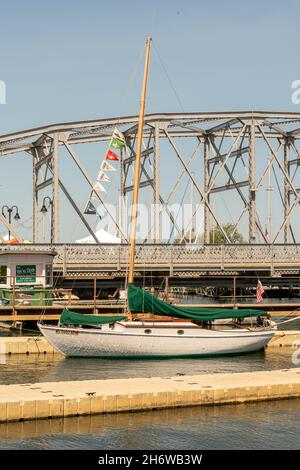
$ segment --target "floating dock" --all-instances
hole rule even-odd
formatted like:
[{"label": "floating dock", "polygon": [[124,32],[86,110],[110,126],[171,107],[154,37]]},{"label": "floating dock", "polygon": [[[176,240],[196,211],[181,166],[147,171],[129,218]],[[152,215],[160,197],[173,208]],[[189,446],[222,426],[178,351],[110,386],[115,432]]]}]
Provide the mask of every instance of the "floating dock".
[{"label": "floating dock", "polygon": [[271,371],[262,371],[246,373],[217,374],[152,378],[143,378],[57,382],[48,383],[0,385],[0,422],[19,421],[34,419],[60,417],[147,410],[200,405],[210,405],[233,404],[257,401],[300,397],[300,368]]},{"label": "floating dock", "polygon": [[7,337],[0,337],[0,354],[54,354],[56,351],[48,342],[44,337],[40,336],[26,336],[14,337],[11,336]]},{"label": "floating dock", "polygon": [[286,331],[280,330],[282,331],[277,331],[273,337],[269,342],[266,347],[269,349],[269,348],[278,347],[296,347],[300,346],[300,331],[298,330],[284,330]]}]

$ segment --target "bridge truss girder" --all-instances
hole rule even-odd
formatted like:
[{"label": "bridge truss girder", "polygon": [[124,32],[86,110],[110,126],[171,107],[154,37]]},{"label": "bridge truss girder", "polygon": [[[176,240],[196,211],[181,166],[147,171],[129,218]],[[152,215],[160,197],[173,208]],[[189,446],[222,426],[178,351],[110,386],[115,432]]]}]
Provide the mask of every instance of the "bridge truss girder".
[{"label": "bridge truss girder", "polygon": [[[178,189],[184,175],[189,178],[200,200],[204,205],[204,241],[208,244],[211,227],[218,226],[229,243],[243,218],[247,217],[249,243],[256,243],[260,237],[265,243],[276,243],[283,237],[284,242],[296,241],[291,220],[300,203],[299,179],[300,153],[298,149],[300,134],[300,113],[246,112],[206,113],[154,114],[145,116],[141,188],[150,187],[153,195],[152,200],[154,207],[154,240],[159,241],[161,211],[166,211],[176,232],[180,237],[180,230],[174,217],[168,209],[170,199]],[[59,207],[60,191],[64,193],[87,230],[96,238],[84,215],[63,183],[63,175],[59,175],[59,160],[62,146],[66,149],[68,154],[76,164],[88,184],[92,186],[93,180],[88,174],[75,151],[75,145],[79,144],[110,140],[113,129],[117,125],[126,137],[127,152],[123,152],[120,179],[120,192],[123,196],[132,190],[129,174],[135,161],[136,134],[138,117],[130,117],[57,124],[0,136],[0,158],[22,152],[30,153],[33,158],[33,240],[38,242],[38,200],[39,192],[49,186],[52,192],[51,240],[59,243]],[[271,171],[276,177],[278,197],[282,205],[281,213],[276,207],[276,217],[280,219],[278,226],[271,239],[266,237],[261,208],[257,201],[261,191],[261,185]],[[242,210],[233,222],[234,229],[232,234],[224,233],[222,222],[212,202],[213,198],[219,197],[227,191],[232,191],[242,205]],[[169,149],[180,164],[181,170],[176,178],[169,194],[163,194],[161,183],[161,140],[168,142]],[[192,139],[194,147],[191,155],[187,156],[180,146],[182,139]],[[191,163],[197,161],[203,166],[201,177],[196,178],[191,169]],[[122,219],[125,215],[121,213],[118,221],[114,221],[125,240],[127,235],[122,232]],[[103,195],[98,193],[99,201],[106,207]],[[241,174],[241,161],[247,176]],[[275,174],[275,167],[280,176],[280,182]]]}]

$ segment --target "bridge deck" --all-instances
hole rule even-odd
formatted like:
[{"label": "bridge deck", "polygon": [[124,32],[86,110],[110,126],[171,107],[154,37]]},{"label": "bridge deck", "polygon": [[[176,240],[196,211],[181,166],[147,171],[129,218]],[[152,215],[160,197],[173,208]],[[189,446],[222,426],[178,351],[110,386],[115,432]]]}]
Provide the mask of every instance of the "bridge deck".
[{"label": "bridge deck", "polygon": [[[300,245],[294,244],[278,244],[274,245],[268,244],[255,245],[250,244],[232,245],[203,245],[145,244],[136,246],[136,273],[148,271],[160,272],[179,277],[195,273],[200,275],[209,272],[231,272],[259,271],[300,273]],[[36,251],[54,250],[56,254],[54,260],[54,270],[63,274],[83,275],[85,271],[95,273],[102,277],[122,277],[126,275],[129,262],[129,246],[122,244],[104,244],[100,245],[92,244],[38,244],[30,245],[26,244],[10,245],[0,244],[0,253],[9,249],[19,252],[31,250]]]}]

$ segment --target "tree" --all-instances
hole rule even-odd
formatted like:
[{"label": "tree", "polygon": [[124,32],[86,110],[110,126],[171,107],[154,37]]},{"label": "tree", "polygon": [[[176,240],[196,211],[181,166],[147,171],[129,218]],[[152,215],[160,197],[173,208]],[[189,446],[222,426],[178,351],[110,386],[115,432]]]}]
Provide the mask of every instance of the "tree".
[{"label": "tree", "polygon": [[[234,232],[235,226],[236,225],[229,223],[225,224],[223,224],[222,227],[224,231],[227,235],[231,243],[244,243],[244,239],[242,234],[236,230]],[[212,243],[219,244],[223,244],[228,243],[228,242],[225,237],[219,226],[216,226],[210,230],[209,237],[209,242]]]},{"label": "tree", "polygon": [[184,229],[182,232],[182,236],[180,237],[175,238],[173,243],[178,244],[180,244],[195,243],[196,235],[195,229],[193,227],[192,230],[187,230],[189,231],[184,232]]}]

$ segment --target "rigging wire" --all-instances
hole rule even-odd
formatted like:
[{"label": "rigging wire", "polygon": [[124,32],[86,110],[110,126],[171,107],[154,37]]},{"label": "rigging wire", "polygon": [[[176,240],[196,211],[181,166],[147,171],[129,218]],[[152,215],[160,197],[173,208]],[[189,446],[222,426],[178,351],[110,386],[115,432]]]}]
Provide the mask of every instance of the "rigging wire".
[{"label": "rigging wire", "polygon": [[[256,222],[258,229],[259,227],[260,234],[258,235],[262,235],[263,239],[265,239],[264,235],[263,234],[263,230],[259,215],[257,211],[256,212]],[[247,166],[244,160],[244,158],[242,154],[239,157],[241,161],[248,179],[249,175],[249,174]],[[230,131],[232,139],[233,141],[234,139],[230,129]],[[242,142],[243,142],[245,135],[245,133],[242,138]]]},{"label": "rigging wire", "polygon": [[[276,172],[274,166],[272,165],[273,172],[275,179],[277,187],[280,197],[283,207],[285,206],[281,188],[280,187]],[[290,224],[289,225],[289,226],[293,240],[294,243],[296,243],[296,239],[295,238],[294,233]]]},{"label": "rigging wire", "polygon": [[170,85],[177,100],[182,112],[186,112],[185,111],[179,96],[173,83],[169,75],[165,66],[159,53],[158,50],[155,45],[154,40],[153,42],[153,47],[157,55],[162,68],[165,74]]},{"label": "rigging wire", "polygon": [[298,312],[300,309],[300,308],[298,308],[294,310],[289,312],[285,315],[281,318],[283,318],[282,321],[275,322],[278,324],[276,325],[279,325],[293,321],[300,319],[300,316],[298,316],[294,318],[289,318],[286,320],[283,319],[290,316],[294,314],[294,312]]},{"label": "rigging wire", "polygon": [[231,222],[234,223],[234,219],[232,214],[224,199],[225,198],[221,198],[221,200],[224,206],[227,211],[228,214],[231,219]]},{"label": "rigging wire", "polygon": [[[128,85],[126,91],[122,94],[123,99],[120,104],[119,109],[118,118],[115,125],[112,127],[115,127],[119,125],[122,113],[122,109],[124,109],[127,101],[128,101],[130,89],[134,88],[133,87],[133,84],[137,74],[138,69],[142,61],[142,59],[144,52],[144,48],[141,48],[141,49],[130,77]],[[106,190],[105,192],[106,196],[106,198],[108,198],[112,190],[112,188],[113,184],[110,184]],[[100,208],[103,206],[100,202],[96,211],[101,221],[102,217],[99,212]],[[93,190],[90,193],[90,197],[92,196]],[[98,226],[99,222],[98,220],[97,222],[97,226]],[[97,230],[96,226],[95,230]],[[113,181],[110,182],[113,183]]]},{"label": "rigging wire", "polygon": [[123,100],[119,107],[119,117],[117,121],[117,124],[119,124],[121,116],[122,116],[122,111],[127,103],[129,96],[130,89],[134,88],[133,87],[134,80],[136,79],[137,72],[140,65],[141,65],[144,54],[144,47],[142,47],[138,56],[138,58],[132,71],[130,76],[129,83],[125,92],[123,95]]},{"label": "rigging wire", "polygon": [[[184,193],[179,206],[176,216],[175,215],[174,222],[178,221],[177,220],[177,219],[180,209],[181,208],[187,192],[190,183],[188,179],[187,184]],[[175,225],[173,222],[173,225],[169,236],[168,243],[170,243],[172,237],[174,232]]]},{"label": "rigging wire", "polygon": [[[300,320],[300,316],[298,316],[294,318],[291,318],[287,320],[276,322],[277,325],[279,325],[283,324],[297,320]],[[300,310],[298,309],[297,309],[292,312],[294,312]]]}]

